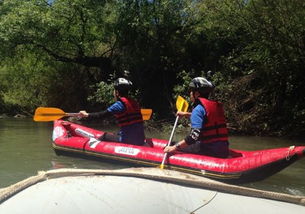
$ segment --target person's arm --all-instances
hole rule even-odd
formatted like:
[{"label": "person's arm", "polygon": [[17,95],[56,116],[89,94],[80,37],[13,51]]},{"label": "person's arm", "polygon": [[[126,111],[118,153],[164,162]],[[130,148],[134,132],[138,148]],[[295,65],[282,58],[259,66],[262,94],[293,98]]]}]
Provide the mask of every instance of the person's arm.
[{"label": "person's arm", "polygon": [[168,146],[164,148],[164,153],[171,152],[181,149],[182,148],[188,147],[186,146],[193,144],[197,141],[198,141],[200,133],[200,129],[198,129],[192,128],[190,133],[189,135],[184,138],[186,139],[184,139],[172,146]]},{"label": "person's arm", "polygon": [[85,112],[87,111],[82,111],[78,112],[81,114],[81,117],[92,118],[97,118],[102,119],[111,115],[113,114],[107,110],[103,110],[105,111],[90,113]]},{"label": "person's arm", "polygon": [[183,117],[190,117],[191,116],[191,112],[187,112],[177,111],[176,116]]},{"label": "person's arm", "polygon": [[176,151],[187,146],[187,142],[186,144],[185,140],[183,140],[179,142],[172,146],[166,146],[164,149],[164,153],[168,153]]},{"label": "person's arm", "polygon": [[[164,151],[165,153],[170,152],[176,151],[178,149],[183,148],[187,146],[185,140],[183,140],[179,142],[172,146],[166,146],[164,149]],[[189,117],[192,115],[190,114],[192,113],[188,112],[177,111],[176,116],[183,117]]]},{"label": "person's arm", "polygon": [[93,118],[97,118],[102,119],[106,117],[110,116],[117,113],[121,113],[121,112],[125,111],[125,107],[123,103],[121,101],[117,101],[105,110],[103,111],[91,113],[87,113],[86,111],[80,111],[81,117]]},{"label": "person's arm", "polygon": [[164,152],[172,152],[188,146],[189,145],[194,144],[199,138],[201,130],[201,127],[203,123],[203,119],[205,114],[205,111],[203,107],[202,106],[198,106],[190,113],[191,117],[191,121],[192,127],[190,132],[188,136],[184,137],[186,138],[182,140],[178,143],[172,146],[168,146],[164,148]]}]

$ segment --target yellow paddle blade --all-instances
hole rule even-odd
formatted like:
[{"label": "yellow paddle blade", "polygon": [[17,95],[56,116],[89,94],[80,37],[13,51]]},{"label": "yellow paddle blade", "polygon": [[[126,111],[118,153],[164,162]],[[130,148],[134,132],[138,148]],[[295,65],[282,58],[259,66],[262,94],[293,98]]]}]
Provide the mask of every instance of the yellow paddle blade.
[{"label": "yellow paddle blade", "polygon": [[67,115],[66,114],[63,110],[62,110],[58,108],[46,107],[38,107],[35,111],[34,117],[34,121],[53,121],[61,118]]},{"label": "yellow paddle blade", "polygon": [[149,120],[151,117],[152,113],[152,109],[141,109],[141,113],[143,118],[143,120]]},{"label": "yellow paddle blade", "polygon": [[178,97],[176,101],[176,105],[177,111],[179,111],[186,112],[188,109],[189,104],[188,103],[183,97],[179,96]]}]

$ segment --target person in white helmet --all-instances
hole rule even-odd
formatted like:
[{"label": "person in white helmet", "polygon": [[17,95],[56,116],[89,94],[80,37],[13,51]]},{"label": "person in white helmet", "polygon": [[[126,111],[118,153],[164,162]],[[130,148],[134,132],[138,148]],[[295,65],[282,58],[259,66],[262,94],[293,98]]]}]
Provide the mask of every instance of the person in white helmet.
[{"label": "person in white helmet", "polygon": [[114,83],[114,95],[116,102],[109,107],[105,110],[100,112],[90,113],[85,112],[87,111],[80,111],[82,117],[93,118],[104,118],[108,116],[114,115],[116,118],[120,129],[118,134],[106,133],[98,140],[107,141],[121,142],[136,145],[143,145],[145,140],[144,128],[142,116],[140,106],[137,102],[128,96],[129,91],[132,87],[132,82],[124,78],[118,78]]},{"label": "person in white helmet", "polygon": [[186,152],[199,154],[221,158],[227,158],[229,154],[229,150],[228,133],[223,107],[221,103],[214,101],[208,99],[210,94],[214,89],[214,85],[209,81],[205,78],[201,77],[195,77],[191,82],[189,86],[190,90],[190,98],[193,104],[193,109],[191,113],[187,112],[177,112],[177,116],[186,116],[190,117],[191,123],[191,130],[189,134],[185,138],[174,145],[165,147],[164,150],[165,153],[169,152],[173,152],[177,150]]}]

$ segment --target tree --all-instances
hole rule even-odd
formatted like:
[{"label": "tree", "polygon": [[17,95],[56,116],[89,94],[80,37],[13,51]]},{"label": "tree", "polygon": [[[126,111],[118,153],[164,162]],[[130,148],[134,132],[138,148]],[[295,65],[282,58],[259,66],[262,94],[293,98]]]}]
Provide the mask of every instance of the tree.
[{"label": "tree", "polygon": [[23,48],[35,52],[43,51],[57,61],[74,63],[90,67],[97,67],[106,73],[111,71],[111,56],[114,46],[115,40],[113,36],[111,24],[115,18],[115,14],[113,14],[112,9],[113,5],[111,1],[85,0],[66,0],[56,1],[51,4],[44,0],[38,0],[24,1],[13,0],[4,2],[2,7],[0,34],[0,42],[6,45],[1,48],[3,55],[8,55],[13,56],[16,50]]},{"label": "tree", "polygon": [[[294,0],[293,1],[285,0],[274,1],[264,0],[238,1],[205,1],[210,12],[209,17],[211,25],[207,26],[215,37],[217,41],[229,41],[233,47],[228,54],[222,56],[221,63],[223,67],[221,70],[225,81],[228,85],[228,91],[232,86],[232,82],[239,85],[238,79],[240,83],[239,88],[250,86],[247,90],[238,90],[238,94],[232,96],[235,92],[231,93],[230,97],[235,97],[240,110],[246,119],[244,125],[248,126],[248,130],[254,130],[253,123],[257,123],[257,130],[264,133],[276,130],[280,134],[287,134],[295,129],[301,130],[303,126],[305,118],[304,112],[305,106],[305,102],[304,98],[301,94],[304,89],[304,42],[305,20],[302,18],[305,14],[305,6],[302,1]],[[245,108],[240,108],[242,99],[245,101]],[[235,121],[244,121],[240,118]],[[232,108],[230,112],[235,112]]]}]

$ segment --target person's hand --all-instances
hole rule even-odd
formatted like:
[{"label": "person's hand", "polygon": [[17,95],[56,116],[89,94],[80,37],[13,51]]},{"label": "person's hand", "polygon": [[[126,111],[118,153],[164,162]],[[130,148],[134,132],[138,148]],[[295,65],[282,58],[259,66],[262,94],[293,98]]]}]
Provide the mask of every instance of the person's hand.
[{"label": "person's hand", "polygon": [[79,117],[88,117],[88,113],[84,110],[83,110],[79,112]]},{"label": "person's hand", "polygon": [[164,153],[169,153],[173,152],[177,150],[177,148],[174,144],[174,146],[166,146],[164,149]]},{"label": "person's hand", "polygon": [[183,117],[189,116],[191,114],[189,112],[177,111],[176,116]]}]

